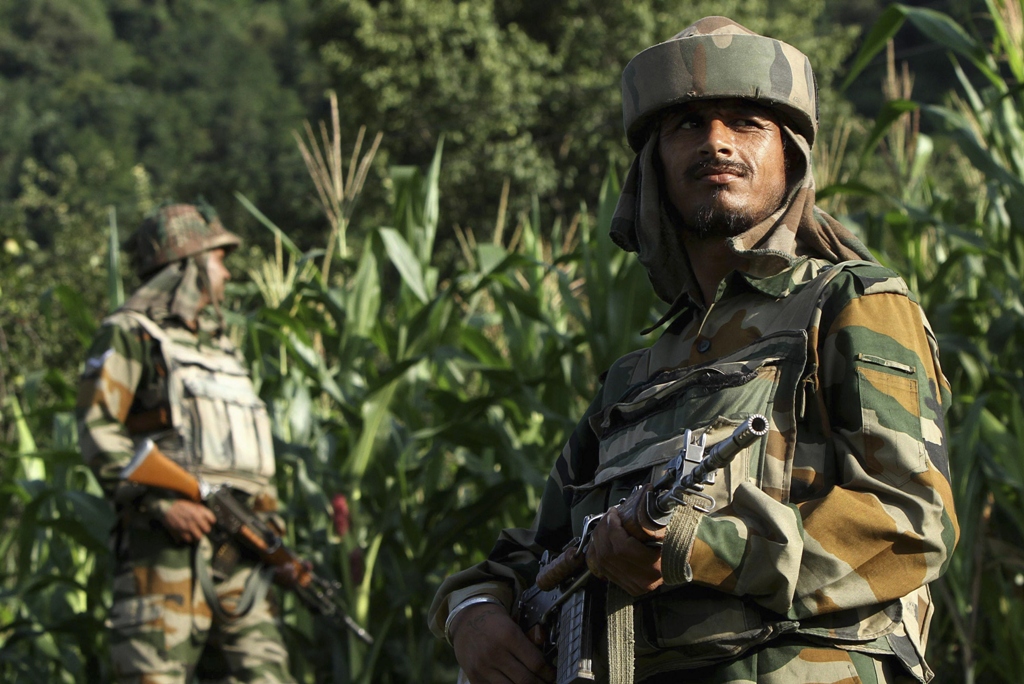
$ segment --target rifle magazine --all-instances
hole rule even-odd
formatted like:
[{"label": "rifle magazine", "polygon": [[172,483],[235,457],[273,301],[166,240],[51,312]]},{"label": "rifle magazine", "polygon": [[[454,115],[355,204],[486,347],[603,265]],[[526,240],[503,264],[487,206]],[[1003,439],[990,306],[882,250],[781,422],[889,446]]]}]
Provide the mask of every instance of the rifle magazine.
[{"label": "rifle magazine", "polygon": [[595,681],[594,665],[595,657],[594,620],[594,604],[593,591],[584,588],[574,592],[562,606],[558,622],[556,684],[575,684]]}]

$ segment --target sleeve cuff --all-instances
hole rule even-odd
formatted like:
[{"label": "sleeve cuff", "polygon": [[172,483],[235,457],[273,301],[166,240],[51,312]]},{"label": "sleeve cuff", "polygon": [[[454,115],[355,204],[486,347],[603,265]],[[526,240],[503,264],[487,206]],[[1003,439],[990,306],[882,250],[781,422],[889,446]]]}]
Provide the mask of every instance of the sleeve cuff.
[{"label": "sleeve cuff", "polygon": [[513,598],[513,594],[512,590],[506,583],[494,581],[495,582],[486,582],[470,586],[465,588],[452,591],[448,598],[448,604],[449,610],[459,603],[469,598],[485,595],[491,596],[497,599],[507,610],[511,610],[511,606]]},{"label": "sleeve cuff", "polygon": [[507,583],[499,581],[487,581],[451,591],[446,598],[441,609],[431,616],[430,622],[432,630],[438,637],[446,637],[444,628],[450,612],[457,606],[468,599],[479,597],[490,597],[504,607],[506,611],[510,612],[514,598],[514,593],[512,589]]}]

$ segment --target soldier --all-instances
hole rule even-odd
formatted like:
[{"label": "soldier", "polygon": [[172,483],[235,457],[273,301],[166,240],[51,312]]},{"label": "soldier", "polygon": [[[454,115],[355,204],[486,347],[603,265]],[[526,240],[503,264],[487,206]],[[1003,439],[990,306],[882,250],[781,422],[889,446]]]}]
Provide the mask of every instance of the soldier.
[{"label": "soldier", "polygon": [[228,542],[213,543],[208,536],[216,517],[208,508],[166,492],[122,482],[118,474],[136,453],[158,450],[213,485],[228,484],[237,496],[278,526],[273,449],[267,410],[254,389],[243,359],[225,335],[220,308],[229,274],[223,259],[241,240],[226,230],[209,205],[168,204],[148,216],[131,240],[136,271],[145,283],[100,327],[90,351],[80,383],[77,414],[82,454],[116,507],[118,520],[113,537],[115,564],[113,603],[109,619],[112,658],[117,681],[156,684],[193,682],[193,677],[215,676],[229,682],[291,682],[287,654],[276,621],[276,608],[268,591],[268,571]]},{"label": "soldier", "polygon": [[933,675],[923,657],[932,610],[928,585],[944,571],[960,533],[952,503],[943,415],[951,399],[938,362],[936,341],[919,305],[897,274],[879,265],[851,232],[815,206],[810,154],[818,124],[816,83],[807,58],[793,46],[753,33],[725,17],[708,17],[636,56],[625,69],[621,83],[627,141],[636,153],[610,228],[615,244],[639,255],[656,293],[671,306],[660,324],[668,327],[653,347],[623,356],[606,372],[601,389],[553,467],[533,528],[504,532],[485,563],[448,578],[436,596],[429,619],[434,633],[447,637],[472,684],[552,681],[553,673],[508,615],[516,596],[531,584],[541,550],[557,552],[580,531],[584,515],[606,511],[679,451],[687,427],[716,443],[754,412],[769,417],[769,435],[738,455],[706,491],[717,502],[708,514],[689,504],[675,509],[661,546],[647,547],[624,531],[614,510],[601,520],[585,557],[593,574],[608,581],[603,682],[927,682]]}]

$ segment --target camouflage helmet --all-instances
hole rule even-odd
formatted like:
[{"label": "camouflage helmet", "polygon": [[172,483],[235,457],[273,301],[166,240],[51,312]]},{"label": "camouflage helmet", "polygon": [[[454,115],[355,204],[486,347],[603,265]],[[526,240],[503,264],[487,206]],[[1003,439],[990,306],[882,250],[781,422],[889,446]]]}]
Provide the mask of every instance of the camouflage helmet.
[{"label": "camouflage helmet", "polygon": [[142,278],[146,278],[164,265],[213,249],[237,247],[241,242],[238,236],[226,230],[212,207],[201,199],[197,204],[165,203],[147,215],[138,229],[129,240],[127,247],[133,254],[135,271]]},{"label": "camouflage helmet", "polygon": [[623,120],[628,142],[638,153],[646,143],[649,125],[661,111],[670,106],[694,100],[717,98],[746,98],[782,111],[797,130],[813,145],[818,123],[818,98],[815,78],[809,60],[802,52],[783,42],[757,34],[728,18],[715,16],[701,19],[669,40],[642,51],[629,62],[622,75]]}]

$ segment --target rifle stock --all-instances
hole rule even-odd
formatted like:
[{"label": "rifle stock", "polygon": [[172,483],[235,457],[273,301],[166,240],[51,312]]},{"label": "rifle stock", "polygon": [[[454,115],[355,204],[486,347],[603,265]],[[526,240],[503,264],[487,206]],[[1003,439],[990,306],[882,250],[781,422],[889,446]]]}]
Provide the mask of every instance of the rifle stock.
[{"label": "rifle stock", "polygon": [[142,485],[166,489],[177,492],[198,503],[203,503],[202,487],[198,479],[160,451],[151,441],[147,440],[132,460],[121,472],[122,479]]}]

